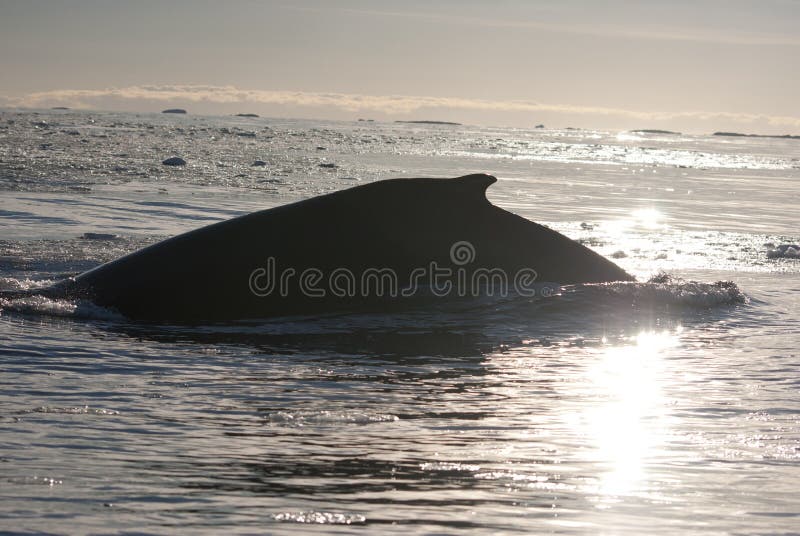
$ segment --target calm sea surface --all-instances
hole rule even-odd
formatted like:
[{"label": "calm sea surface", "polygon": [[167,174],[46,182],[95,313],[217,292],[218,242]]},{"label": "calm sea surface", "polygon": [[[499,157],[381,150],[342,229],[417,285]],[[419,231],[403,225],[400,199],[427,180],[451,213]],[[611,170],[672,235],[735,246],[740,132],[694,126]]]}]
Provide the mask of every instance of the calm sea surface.
[{"label": "calm sea surface", "polygon": [[[101,533],[281,534],[285,533],[420,534],[800,534],[800,259],[789,245],[800,243],[800,140],[781,139],[355,122],[315,122],[254,118],[0,110],[0,290],[37,288],[183,231],[241,214],[380,179],[490,172],[500,179],[487,193],[493,203],[578,239],[636,275],[640,283],[565,288],[549,299],[484,302],[458,308],[380,315],[338,315],[219,326],[178,327],[137,325],[92,304],[35,298],[0,299],[0,532],[72,534]],[[163,167],[163,158],[184,157],[186,167]]]}]

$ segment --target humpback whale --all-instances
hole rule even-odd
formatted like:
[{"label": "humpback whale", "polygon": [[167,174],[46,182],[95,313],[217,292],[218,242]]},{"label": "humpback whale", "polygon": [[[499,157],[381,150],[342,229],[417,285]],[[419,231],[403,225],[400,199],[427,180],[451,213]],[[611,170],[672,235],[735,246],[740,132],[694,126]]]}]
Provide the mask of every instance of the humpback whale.
[{"label": "humpback whale", "polygon": [[573,284],[633,280],[631,276],[609,260],[553,230],[491,205],[484,193],[497,178],[486,174],[474,174],[451,179],[404,178],[379,181],[257,212],[203,227],[152,245],[36,292],[52,298],[83,299],[116,310],[131,320],[161,323],[202,323],[336,312],[391,310],[440,299],[466,299],[488,293],[534,295],[538,284]]}]

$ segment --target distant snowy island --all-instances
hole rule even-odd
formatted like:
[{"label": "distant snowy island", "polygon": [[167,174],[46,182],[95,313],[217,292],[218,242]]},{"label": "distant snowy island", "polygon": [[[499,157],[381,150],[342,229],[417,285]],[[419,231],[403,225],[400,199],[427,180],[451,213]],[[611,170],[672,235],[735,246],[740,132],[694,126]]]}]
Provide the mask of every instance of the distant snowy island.
[{"label": "distant snowy island", "polygon": [[791,135],[787,134],[783,135],[772,135],[754,134],[750,134],[731,132],[714,132],[713,136],[743,137],[766,138],[793,139],[800,139],[800,135]]},{"label": "distant snowy island", "polygon": [[423,124],[442,125],[461,126],[461,123],[444,121],[426,120],[398,120],[394,123],[415,124]]},{"label": "distant snowy island", "polygon": [[639,129],[635,130],[631,130],[630,132],[634,133],[655,134],[676,135],[680,135],[682,133],[673,131],[658,129]]}]

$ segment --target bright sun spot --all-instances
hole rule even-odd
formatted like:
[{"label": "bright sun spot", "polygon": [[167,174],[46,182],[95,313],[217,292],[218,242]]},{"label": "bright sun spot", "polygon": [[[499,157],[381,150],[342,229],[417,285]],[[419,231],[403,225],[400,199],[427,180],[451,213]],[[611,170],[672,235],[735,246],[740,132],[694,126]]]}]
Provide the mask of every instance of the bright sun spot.
[{"label": "bright sun spot", "polygon": [[657,210],[652,208],[647,208],[645,209],[639,209],[632,212],[632,216],[635,223],[649,229],[655,229],[662,226],[663,214]]},{"label": "bright sun spot", "polygon": [[[622,247],[626,246],[635,247],[637,231],[651,231],[659,229],[663,229],[667,227],[664,214],[655,208],[641,208],[632,211],[626,217],[606,222],[605,227],[617,245]],[[626,240],[631,242],[626,244]]]},{"label": "bright sun spot", "polygon": [[598,466],[600,477],[598,492],[604,496],[621,496],[646,487],[646,461],[658,453],[665,433],[665,402],[662,391],[664,362],[663,351],[677,343],[676,335],[665,332],[645,331],[635,337],[633,345],[613,347],[600,354],[598,362],[587,370],[587,380],[598,403],[586,410],[580,421],[589,447],[587,453]]}]

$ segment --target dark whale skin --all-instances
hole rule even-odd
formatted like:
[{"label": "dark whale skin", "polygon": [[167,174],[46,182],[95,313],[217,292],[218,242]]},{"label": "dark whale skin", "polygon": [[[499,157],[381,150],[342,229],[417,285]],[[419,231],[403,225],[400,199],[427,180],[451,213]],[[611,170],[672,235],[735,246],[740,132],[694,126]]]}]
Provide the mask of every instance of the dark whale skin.
[{"label": "dark whale skin", "polygon": [[[267,267],[271,257],[277,276],[291,268],[297,276],[311,267],[328,276],[337,268],[358,275],[369,269],[390,269],[397,275],[400,289],[412,284],[412,270],[435,263],[439,266],[465,270],[468,278],[476,268],[498,269],[512,275],[523,269],[536,271],[536,281],[564,284],[609,282],[634,279],[612,262],[559,233],[494,206],[486,198],[485,191],[497,179],[484,173],[449,179],[417,178],[380,181],[245,215],[176,236],[97,267],[54,286],[43,294],[55,297],[87,300],[114,309],[132,320],[165,323],[201,323],[353,311],[378,311],[413,305],[419,297],[360,292],[345,296],[310,296],[299,286],[298,277],[289,278],[285,288],[260,296],[250,288],[254,270]],[[451,246],[468,241],[475,258],[463,267],[452,262]],[[265,288],[267,279],[255,279]]]}]

